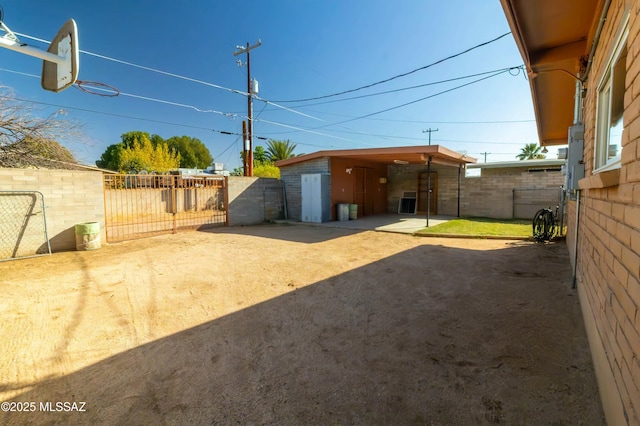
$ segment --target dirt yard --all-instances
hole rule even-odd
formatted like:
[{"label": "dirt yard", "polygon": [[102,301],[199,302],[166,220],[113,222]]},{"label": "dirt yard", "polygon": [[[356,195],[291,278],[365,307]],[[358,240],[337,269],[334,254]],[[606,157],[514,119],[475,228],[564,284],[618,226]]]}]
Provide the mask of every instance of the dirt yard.
[{"label": "dirt yard", "polygon": [[[0,402],[21,402],[30,412],[0,412],[0,424],[368,424],[476,425],[480,424],[595,425],[604,423],[576,292],[570,289],[571,274],[565,245],[507,241],[419,238],[406,235],[295,225],[267,225],[184,233],[110,245],[91,252],[66,252],[51,256],[0,263],[0,337]],[[18,409],[20,404],[3,404],[3,408]]]}]

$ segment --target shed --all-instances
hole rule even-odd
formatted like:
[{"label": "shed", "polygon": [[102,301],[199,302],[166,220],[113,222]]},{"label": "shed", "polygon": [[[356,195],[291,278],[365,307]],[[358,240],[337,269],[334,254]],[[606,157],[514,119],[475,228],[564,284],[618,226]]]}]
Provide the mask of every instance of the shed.
[{"label": "shed", "polygon": [[[302,220],[302,183],[303,175],[315,174],[328,175],[328,198],[326,202],[330,212],[330,220],[337,220],[337,204],[356,204],[358,217],[391,213],[398,213],[398,206],[403,195],[413,195],[415,199],[415,213],[426,212],[428,203],[432,214],[457,214],[461,171],[467,163],[475,163],[476,159],[438,145],[358,149],[328,150],[307,154],[276,162],[285,185],[288,215],[291,219]],[[430,180],[431,186],[431,201],[427,203],[427,184]]]}]

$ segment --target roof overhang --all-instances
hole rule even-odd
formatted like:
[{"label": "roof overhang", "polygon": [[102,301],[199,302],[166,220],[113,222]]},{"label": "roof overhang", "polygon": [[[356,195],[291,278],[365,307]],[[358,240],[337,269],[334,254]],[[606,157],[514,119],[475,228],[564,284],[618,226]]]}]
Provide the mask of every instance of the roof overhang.
[{"label": "roof overhang", "polygon": [[331,150],[319,151],[314,153],[302,155],[288,159],[277,161],[274,165],[281,167],[325,157],[340,158],[349,158],[376,163],[389,164],[425,164],[431,159],[432,163],[458,167],[462,164],[474,163],[478,160],[474,158],[448,149],[439,145],[431,145],[429,146],[418,146],[396,147],[363,149]]},{"label": "roof overhang", "polygon": [[574,110],[576,90],[576,82],[588,59],[598,21],[599,12],[603,7],[603,0],[500,0],[513,35],[527,69],[540,142],[542,146],[567,144],[568,127],[574,124]]}]

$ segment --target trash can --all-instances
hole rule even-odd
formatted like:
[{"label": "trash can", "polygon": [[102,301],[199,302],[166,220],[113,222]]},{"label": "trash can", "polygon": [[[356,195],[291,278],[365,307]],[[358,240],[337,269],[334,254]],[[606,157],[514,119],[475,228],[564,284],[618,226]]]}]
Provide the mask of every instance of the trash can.
[{"label": "trash can", "polygon": [[349,204],[349,218],[350,220],[354,220],[357,219],[358,205],[356,204]]},{"label": "trash can", "polygon": [[99,222],[86,222],[88,223],[75,224],[76,250],[80,251],[100,249],[101,246],[100,233],[100,226]]},{"label": "trash can", "polygon": [[337,204],[337,220],[340,221],[348,221],[349,219],[349,204],[345,204],[339,203],[341,204]]}]

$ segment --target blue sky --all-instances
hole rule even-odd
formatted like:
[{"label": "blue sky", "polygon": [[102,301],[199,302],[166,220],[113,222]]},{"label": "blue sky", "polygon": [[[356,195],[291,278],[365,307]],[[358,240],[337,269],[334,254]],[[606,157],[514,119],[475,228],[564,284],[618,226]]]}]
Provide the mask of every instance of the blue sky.
[{"label": "blue sky", "polygon": [[[510,32],[498,0],[400,0],[393,2],[386,0],[161,1],[82,1],[3,0],[4,22],[12,31],[49,41],[68,17],[77,21],[80,50],[246,92],[246,67],[239,67],[233,55],[236,45],[255,44],[259,38],[263,45],[251,51],[251,75],[259,81],[260,97],[304,114],[300,115],[258,100],[254,101],[254,136],[289,140],[297,144],[296,154],[326,149],[361,148],[428,144],[425,129],[433,128],[432,143],[468,153],[482,161],[502,161],[513,160],[524,144],[538,141],[528,82],[522,72],[506,72],[458,89],[454,88],[492,74],[410,89],[406,88],[523,65],[511,35],[457,57],[398,79],[345,95],[304,102],[287,101],[317,97],[357,88],[423,67]],[[247,110],[246,97],[208,85],[168,76],[81,53],[79,80],[105,82],[124,94],[113,98],[89,95],[73,87],[57,94],[43,91],[37,78],[0,70],[0,84],[13,88],[17,98],[33,101],[37,115],[47,115],[63,107],[68,113],[67,118],[81,124],[84,137],[64,143],[84,162],[92,165],[108,145],[119,142],[121,133],[136,129],[165,137],[184,134],[202,139],[218,162],[224,162],[230,171],[240,163],[241,138],[216,132],[240,133]],[[0,69],[40,75],[42,61],[0,48]],[[353,119],[428,97],[422,101],[364,118]],[[22,41],[46,50],[46,44],[21,36]],[[374,94],[385,91],[390,93],[345,100],[350,97]],[[200,112],[190,107],[227,113]],[[154,99],[146,101],[126,94]],[[254,145],[267,143],[255,138]],[[547,156],[555,158],[555,148]]]}]

